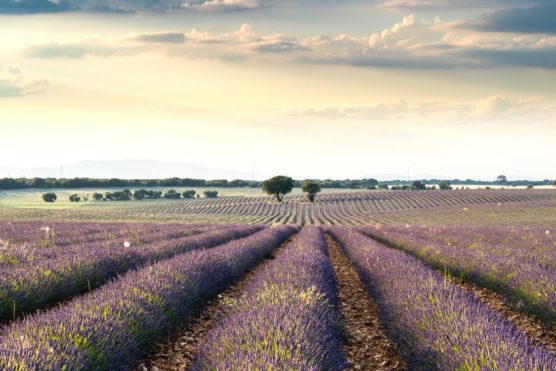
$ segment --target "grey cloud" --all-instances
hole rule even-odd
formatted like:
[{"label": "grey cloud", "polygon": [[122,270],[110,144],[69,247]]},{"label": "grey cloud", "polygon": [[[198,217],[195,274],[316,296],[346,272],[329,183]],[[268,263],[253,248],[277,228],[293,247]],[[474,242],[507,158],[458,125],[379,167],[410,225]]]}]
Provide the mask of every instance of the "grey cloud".
[{"label": "grey cloud", "polygon": [[113,55],[117,53],[118,49],[111,47],[103,47],[94,45],[90,45],[86,43],[70,44],[66,44],[50,43],[52,44],[38,45],[27,49],[26,54],[31,57],[44,58],[82,58],[86,56],[105,56],[105,57]]},{"label": "grey cloud", "polygon": [[556,12],[556,2],[552,1],[539,1],[533,2],[532,6],[524,8],[517,8],[500,10],[486,15],[475,21],[468,22],[466,26],[479,30],[486,31],[520,33],[529,34],[531,33],[556,34],[556,22],[555,18]]},{"label": "grey cloud", "polygon": [[256,0],[194,0],[190,1],[178,0],[0,0],[0,14],[16,14],[20,15],[29,14],[72,12],[111,13],[165,12],[206,11],[218,11],[223,12],[252,9],[271,4],[270,0],[264,0],[260,3]]},{"label": "grey cloud", "polygon": [[304,50],[308,49],[304,47],[295,42],[289,41],[277,41],[275,42],[264,42],[256,45],[253,49],[260,52],[275,53],[288,52],[298,50]]},{"label": "grey cloud", "polygon": [[72,10],[71,4],[67,1],[62,1],[56,2],[48,0],[2,0],[0,3],[0,14],[11,14],[16,15],[27,14],[50,13],[54,13],[67,12]]},{"label": "grey cloud", "polygon": [[476,59],[481,65],[491,67],[499,67],[503,66],[508,67],[523,67],[545,69],[556,69],[556,49],[538,49],[516,50],[475,49],[472,49],[461,52],[463,56]]},{"label": "grey cloud", "polygon": [[187,39],[183,33],[175,32],[161,32],[157,33],[153,33],[137,35],[133,39],[140,42],[155,43],[173,43],[175,44],[184,43]]}]

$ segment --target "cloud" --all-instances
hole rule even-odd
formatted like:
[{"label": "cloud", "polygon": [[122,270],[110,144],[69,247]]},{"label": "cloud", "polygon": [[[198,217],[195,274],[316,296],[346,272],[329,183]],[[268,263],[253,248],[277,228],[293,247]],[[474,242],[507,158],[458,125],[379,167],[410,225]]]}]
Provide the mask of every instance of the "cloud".
[{"label": "cloud", "polygon": [[474,31],[461,26],[463,21],[443,22],[439,19],[429,20],[409,15],[392,26],[366,36],[343,34],[333,36],[317,35],[306,37],[295,37],[277,33],[266,35],[257,34],[249,24],[243,24],[238,30],[222,34],[213,34],[195,29],[188,32],[168,31],[130,35],[101,39],[93,39],[64,44],[53,43],[31,47],[27,51],[27,55],[44,58],[81,58],[89,56],[106,57],[133,55],[145,53],[160,53],[167,56],[178,57],[202,58],[234,62],[248,60],[278,63],[296,63],[342,65],[366,67],[414,69],[496,68],[505,67],[556,69],[556,37],[549,35],[516,35]]},{"label": "cloud", "polygon": [[20,97],[28,95],[40,94],[44,93],[49,83],[45,80],[39,80],[28,77],[23,72],[20,67],[11,65],[0,64],[0,98],[15,97]]},{"label": "cloud", "polygon": [[520,8],[503,9],[493,12],[482,17],[477,20],[466,22],[464,26],[484,31],[519,33],[529,34],[533,33],[550,34],[556,34],[556,23],[554,19],[556,12],[556,2],[552,1],[531,1],[526,7]]},{"label": "cloud", "polygon": [[185,35],[183,33],[175,32],[159,32],[155,33],[140,34],[132,37],[133,40],[141,42],[150,43],[183,43],[187,40]]},{"label": "cloud", "polygon": [[260,3],[256,0],[207,0],[203,1],[193,1],[195,2],[187,1],[180,6],[184,9],[192,9],[200,11],[238,11],[243,10],[254,9],[260,7]]},{"label": "cloud", "polygon": [[[192,1],[184,0],[73,0],[0,0],[0,14],[17,14],[21,15],[26,14],[57,13],[74,11],[100,13],[128,13],[151,12],[184,12],[188,11],[219,12],[244,10],[255,9],[261,6],[260,0],[194,0]],[[267,0],[262,0],[268,3],[271,3]]]},{"label": "cloud", "polygon": [[40,0],[2,0],[0,3],[0,14],[13,14],[17,15],[24,14],[53,13],[67,12],[73,9],[68,1]]},{"label": "cloud", "polygon": [[381,9],[394,10],[414,11],[425,10],[459,9],[464,9],[469,8],[473,9],[484,8],[496,8],[514,6],[519,6],[527,3],[523,0],[383,0],[385,1],[380,1],[376,7]]},{"label": "cloud", "polygon": [[117,53],[117,49],[107,46],[102,46],[94,45],[85,41],[80,43],[70,44],[53,43],[33,46],[27,49],[26,54],[28,56],[40,58],[73,58],[71,59],[82,58],[88,56],[98,56],[107,57]]},{"label": "cloud", "polygon": [[556,107],[544,104],[543,97],[537,96],[528,97],[521,99],[514,99],[500,95],[496,95],[469,102],[456,102],[444,99],[410,102],[403,100],[365,106],[353,106],[347,105],[331,107],[292,109],[286,111],[286,115],[319,118],[335,118],[348,117],[353,119],[370,120],[398,120],[421,121],[435,121],[461,123],[472,121],[491,122],[537,122],[544,121],[556,114]]}]

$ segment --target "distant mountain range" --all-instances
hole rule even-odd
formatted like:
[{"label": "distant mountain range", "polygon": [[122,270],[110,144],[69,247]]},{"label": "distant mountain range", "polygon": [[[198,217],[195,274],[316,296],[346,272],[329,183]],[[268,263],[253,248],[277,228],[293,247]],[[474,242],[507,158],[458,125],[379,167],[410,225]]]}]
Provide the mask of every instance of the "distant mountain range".
[{"label": "distant mountain range", "polygon": [[[24,177],[58,178],[62,175],[65,178],[85,177],[92,178],[148,179],[159,179],[176,177],[181,178],[190,178],[211,180],[216,179],[223,179],[262,180],[267,179],[271,175],[258,173],[253,174],[247,171],[242,171],[226,169],[217,169],[194,163],[170,162],[146,159],[124,159],[122,160],[100,161],[84,161],[60,167],[35,167],[31,168],[5,167],[0,167],[0,178],[9,177],[15,178]],[[402,180],[407,180],[408,174],[387,173],[383,174],[375,174],[352,177],[352,179],[364,179],[373,178],[381,181]],[[418,173],[409,175],[411,180],[432,179],[455,179],[441,174]],[[526,176],[508,175],[508,180],[537,180]],[[478,178],[475,180],[486,181],[495,180],[496,176],[486,178]],[[332,177],[326,174],[323,179]],[[459,179],[464,180],[461,176]]]},{"label": "distant mountain range", "polygon": [[[101,161],[84,161],[74,164],[55,167],[17,168],[0,167],[0,177],[38,177],[45,178],[49,177],[56,178],[62,177],[67,178],[83,177],[94,178],[146,179],[159,179],[176,177],[183,178],[208,179],[235,179],[252,180],[252,173],[233,170],[215,169],[194,163],[168,162],[145,159],[123,159],[125,160]],[[255,180],[265,179],[265,175],[254,173]]]}]

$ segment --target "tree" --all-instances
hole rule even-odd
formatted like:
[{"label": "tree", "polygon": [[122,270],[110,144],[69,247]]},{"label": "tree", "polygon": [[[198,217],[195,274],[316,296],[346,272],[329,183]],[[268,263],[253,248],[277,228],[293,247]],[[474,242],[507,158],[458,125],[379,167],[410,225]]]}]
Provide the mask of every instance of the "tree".
[{"label": "tree", "polygon": [[423,182],[416,180],[418,181],[413,181],[411,185],[411,190],[426,190],[426,185],[422,183]]},{"label": "tree", "polygon": [[187,190],[182,193],[183,197],[187,199],[194,198],[196,194],[196,191],[194,190]]},{"label": "tree", "polygon": [[104,198],[102,194],[97,192],[94,192],[92,198],[93,196],[93,200],[98,201],[102,201]]},{"label": "tree", "polygon": [[499,175],[497,178],[497,182],[502,183],[506,183],[507,181],[507,177],[504,175]]},{"label": "tree", "polygon": [[142,189],[138,190],[135,190],[133,194],[133,198],[136,200],[143,200],[146,196],[146,190]]},{"label": "tree", "polygon": [[282,202],[284,196],[292,191],[294,182],[291,177],[283,176],[277,176],[263,182],[262,187],[263,191],[269,195],[273,195],[278,201],[278,202]]},{"label": "tree", "polygon": [[46,193],[42,195],[43,200],[46,202],[52,203],[56,201],[57,199],[57,195],[54,193]]},{"label": "tree", "polygon": [[444,180],[439,183],[439,189],[443,190],[447,190],[451,189],[451,184],[448,180]]},{"label": "tree", "polygon": [[181,193],[174,190],[175,189],[170,189],[164,194],[164,198],[169,199],[180,199],[181,197]]},{"label": "tree", "polygon": [[80,202],[81,198],[79,195],[75,194],[74,194],[70,196],[69,197],[69,201],[72,202]]},{"label": "tree", "polygon": [[390,187],[386,184],[380,184],[378,187],[379,189],[384,190],[388,190],[389,188]]},{"label": "tree", "polygon": [[218,191],[206,191],[204,192],[203,193],[206,198],[217,198],[218,196]]},{"label": "tree", "polygon": [[131,196],[126,192],[121,191],[117,191],[112,193],[110,192],[106,192],[105,197],[107,200],[114,201],[129,201],[131,200]]},{"label": "tree", "polygon": [[302,182],[302,190],[303,192],[308,194],[308,198],[310,202],[314,202],[316,194],[322,191],[321,190],[319,183],[316,182],[311,180],[306,180]]}]

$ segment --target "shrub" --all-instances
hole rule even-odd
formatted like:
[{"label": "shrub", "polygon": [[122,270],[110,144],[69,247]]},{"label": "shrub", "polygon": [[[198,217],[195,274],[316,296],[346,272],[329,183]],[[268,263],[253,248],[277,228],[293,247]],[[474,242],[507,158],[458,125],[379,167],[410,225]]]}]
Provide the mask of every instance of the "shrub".
[{"label": "shrub", "polygon": [[97,192],[93,193],[93,200],[98,201],[102,201],[104,198],[104,196],[100,193]]},{"label": "shrub", "polygon": [[217,198],[218,196],[218,191],[206,191],[204,192],[203,193],[206,198]]},{"label": "shrub", "polygon": [[449,181],[445,180],[439,183],[439,189],[443,190],[447,190],[452,189],[451,187],[451,183]]},{"label": "shrub", "polygon": [[115,201],[129,201],[131,200],[131,196],[129,194],[122,191],[118,191],[111,193],[112,192],[108,192],[105,194],[105,198],[108,200]]},{"label": "shrub", "polygon": [[173,189],[169,189],[164,195],[164,198],[167,199],[180,199],[181,197],[181,193],[178,192]]},{"label": "shrub", "polygon": [[196,194],[196,191],[194,190],[187,190],[182,193],[183,198],[194,198]]},{"label": "shrub", "polygon": [[133,194],[133,198],[136,200],[143,200],[146,196],[146,190],[142,189],[138,190],[135,190]]},{"label": "shrub", "polygon": [[46,193],[42,195],[42,199],[46,202],[52,203],[56,201],[57,199],[57,195],[54,193]]},{"label": "shrub", "polygon": [[426,185],[424,184],[420,181],[413,181],[411,185],[411,190],[426,190]]},{"label": "shrub", "polygon": [[384,190],[388,190],[389,188],[390,187],[386,184],[380,184],[378,187],[378,189]]},{"label": "shrub", "polygon": [[74,194],[70,196],[69,197],[69,201],[72,202],[80,202],[81,198],[79,195],[75,194]]}]

